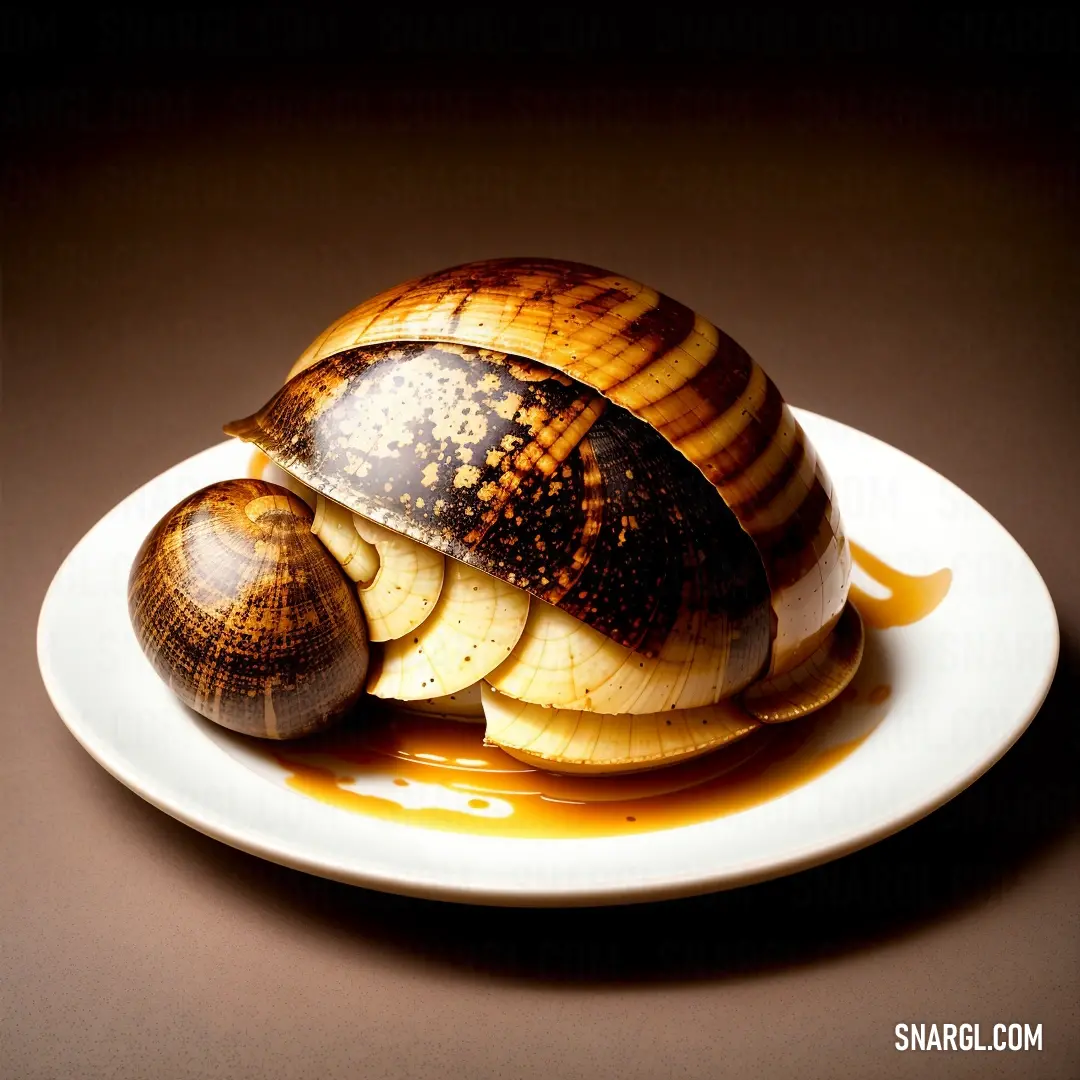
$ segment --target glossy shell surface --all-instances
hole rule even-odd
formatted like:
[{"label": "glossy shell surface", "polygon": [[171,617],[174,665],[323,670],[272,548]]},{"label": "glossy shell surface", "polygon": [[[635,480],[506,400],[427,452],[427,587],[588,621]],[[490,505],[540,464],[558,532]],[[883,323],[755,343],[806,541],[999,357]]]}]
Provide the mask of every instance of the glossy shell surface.
[{"label": "glossy shell surface", "polygon": [[346,714],[361,697],[369,656],[367,633],[355,594],[340,567],[311,532],[312,512],[299,498],[281,487],[252,478],[210,484],[181,501],[156,524],[141,546],[130,572],[128,594],[130,620],[139,644],[157,672],[186,705],[218,724],[244,734],[273,739],[290,739],[325,729]]},{"label": "glossy shell surface", "polygon": [[771,629],[768,585],[752,541],[698,470],[648,426],[588,388],[549,368],[493,351],[442,343],[396,343],[334,354],[294,376],[256,416],[229,429],[254,442],[290,473],[334,501],[561,608],[620,644],[651,657],[687,638],[709,643],[724,666],[718,684],[724,697],[750,684],[768,663]]},{"label": "glossy shell surface", "polygon": [[850,581],[851,555],[828,474],[774,383],[744,349],[709,321],[672,298],[627,277],[596,267],[557,260],[500,259],[461,265],[400,284],[355,307],[320,335],[293,366],[293,376],[332,355],[387,342],[447,342],[488,349],[531,360],[564,374],[643,420],[703,473],[753,540],[766,572],[776,624],[769,673],[796,669],[822,644],[844,610]]}]

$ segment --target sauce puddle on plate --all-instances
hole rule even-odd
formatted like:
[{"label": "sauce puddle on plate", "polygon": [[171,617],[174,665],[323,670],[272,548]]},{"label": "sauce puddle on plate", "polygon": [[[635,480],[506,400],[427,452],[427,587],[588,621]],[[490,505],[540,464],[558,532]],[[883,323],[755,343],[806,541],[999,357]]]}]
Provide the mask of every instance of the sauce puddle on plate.
[{"label": "sauce puddle on plate", "polygon": [[560,838],[620,835],[669,828],[708,820],[751,807],[804,784],[846,758],[878,722],[884,711],[869,700],[856,730],[841,740],[824,737],[843,711],[856,708],[851,696],[803,723],[763,728],[730,746],[677,765],[619,777],[581,777],[552,774],[526,765],[483,743],[483,726],[387,710],[375,720],[308,739],[303,749],[278,750],[274,756],[289,773],[287,782],[292,789],[344,809],[384,819],[432,828],[491,835]]},{"label": "sauce puddle on plate", "polygon": [[886,655],[875,629],[909,624],[933,612],[946,594],[951,576],[948,570],[924,577],[903,574],[853,546],[855,561],[891,595],[881,600],[853,587],[852,597],[868,625],[865,657],[855,680],[837,700],[814,715],[788,724],[767,725],[728,747],[673,766],[617,777],[583,777],[552,774],[529,766],[482,742],[484,725],[408,713],[404,708],[375,701],[369,717],[289,746],[259,747],[285,770],[292,789],[341,809],[385,820],[462,833],[519,837],[562,838],[627,835],[703,822],[753,807],[804,785],[840,763],[862,743],[887,714],[892,693]]},{"label": "sauce puddle on plate", "polygon": [[290,788],[343,810],[398,823],[469,834],[543,838],[572,838],[629,835],[708,821],[758,805],[802,786],[844,761],[886,716],[892,692],[886,654],[876,631],[917,622],[937,608],[950,588],[952,574],[947,568],[922,577],[904,574],[852,543],[853,561],[889,595],[879,598],[852,584],[850,596],[868,628],[864,659],[853,683],[830,705],[808,717],[785,724],[765,725],[734,744],[673,766],[617,777],[584,777],[552,774],[532,767],[483,742],[484,725],[410,713],[404,707],[367,698],[371,711],[363,720],[350,721],[332,731],[285,745],[243,738],[244,746],[283,768]]}]

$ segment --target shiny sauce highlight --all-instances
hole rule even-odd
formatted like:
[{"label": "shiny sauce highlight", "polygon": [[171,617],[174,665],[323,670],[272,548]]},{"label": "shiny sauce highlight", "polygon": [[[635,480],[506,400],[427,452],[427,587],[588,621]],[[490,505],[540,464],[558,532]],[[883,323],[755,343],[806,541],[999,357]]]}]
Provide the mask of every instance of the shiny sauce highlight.
[{"label": "shiny sauce highlight", "polygon": [[388,709],[381,715],[350,725],[274,752],[293,789],[346,810],[423,827],[490,835],[555,838],[624,835],[705,821],[754,806],[796,788],[836,765],[864,740],[868,729],[837,743],[824,738],[834,713],[853,706],[851,697],[800,723],[763,728],[730,746],[672,766],[613,777],[585,777],[554,774],[517,761],[496,747],[483,745],[483,724],[446,720]]}]

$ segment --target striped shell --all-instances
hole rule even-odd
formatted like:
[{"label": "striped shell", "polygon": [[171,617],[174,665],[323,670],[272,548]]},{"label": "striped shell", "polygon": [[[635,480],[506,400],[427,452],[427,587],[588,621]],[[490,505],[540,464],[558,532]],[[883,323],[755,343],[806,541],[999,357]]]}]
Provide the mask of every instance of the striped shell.
[{"label": "striped shell", "polygon": [[272,739],[292,739],[329,728],[352,709],[362,694],[369,655],[366,627],[355,596],[339,566],[311,532],[312,513],[306,505],[287,490],[252,478],[218,482],[189,495],[164,515],[146,537],[132,565],[128,585],[129,614],[137,640],[156,671],[186,705],[217,724],[248,735]]},{"label": "striped shell", "polygon": [[[655,651],[678,606],[673,589],[708,611],[723,616],[718,632],[744,652],[744,662],[727,682],[726,694],[757,680],[750,693],[765,720],[805,712],[835,695],[857,667],[862,628],[847,601],[852,558],[829,477],[775,384],[738,344],[699,314],[645,285],[596,267],[553,260],[501,259],[462,265],[401,284],[358,306],[329,327],[295,363],[286,386],[257,415],[227,426],[226,431],[256,443],[274,460],[328,497],[526,589],[634,647]],[[537,411],[502,417],[498,434],[536,448],[535,473],[506,499],[508,466],[485,455],[482,460],[456,459],[453,477],[466,467],[467,486],[441,475],[439,493],[427,503],[421,479],[433,463],[411,453],[411,475],[387,480],[372,453],[382,438],[349,459],[343,422],[364,426],[363,414],[347,415],[353,399],[373,405],[393,399],[393,385],[371,390],[387,373],[415,381],[390,414],[429,398],[443,377],[476,387],[485,379]],[[522,577],[511,563],[487,556],[499,546],[486,538],[499,532],[558,543],[585,587],[540,574],[535,559]],[[573,482],[543,528],[528,518],[528,493],[563,477]],[[626,509],[634,499],[648,504],[634,558],[612,547],[611,524],[635,516]],[[727,555],[723,574],[695,579],[693,543]],[[484,531],[465,516],[466,502],[483,521],[483,491],[495,492],[500,515]],[[441,498],[445,508],[463,485],[469,498],[442,522],[417,512]],[[618,464],[632,460],[655,473],[620,485]],[[594,478],[597,444],[603,446],[603,499]],[[634,599],[640,625],[634,628],[617,608]],[[497,418],[499,396],[488,395],[486,422]],[[829,640],[846,609],[844,641]],[[684,515],[682,530],[671,528],[671,513]],[[681,577],[670,574],[671,562],[682,563]],[[580,544],[591,527],[593,546]]]}]

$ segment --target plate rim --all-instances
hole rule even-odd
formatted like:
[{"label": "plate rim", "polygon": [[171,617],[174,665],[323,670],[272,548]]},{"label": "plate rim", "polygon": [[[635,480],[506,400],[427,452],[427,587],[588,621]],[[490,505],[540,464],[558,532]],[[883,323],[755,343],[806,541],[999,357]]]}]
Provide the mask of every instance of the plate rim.
[{"label": "plate rim", "polygon": [[[184,824],[220,842],[262,859],[320,877],[396,895],[485,906],[529,907],[624,906],[720,892],[794,874],[862,850],[900,832],[944,806],[990,770],[1016,744],[1038,714],[1053,684],[1060,658],[1060,624],[1050,590],[1027,551],[990,511],[947,477],[900,448],[859,429],[826,416],[792,406],[797,419],[834,426],[861,439],[870,440],[946,485],[953,497],[959,497],[982,513],[1015,548],[1042,589],[1051,633],[1043,670],[1032,699],[1002,737],[979,753],[977,760],[934,794],[874,827],[850,829],[846,835],[831,842],[810,842],[784,858],[744,862],[741,868],[640,883],[577,885],[555,888],[471,885],[426,879],[422,874],[406,877],[329,863],[265,844],[246,827],[231,830],[177,800],[162,797],[143,777],[125,767],[123,755],[111,754],[77,718],[81,713],[53,669],[46,638],[49,616],[71,566],[95,533],[120,506],[135,500],[167,473],[181,469],[236,442],[227,439],[187,456],[137,487],[106,512],[76,542],[57,568],[43,597],[36,625],[36,649],[39,671],[52,706],[71,735],[102,768],[145,801]],[[523,841],[534,844],[573,845],[591,841],[560,838]]]}]

